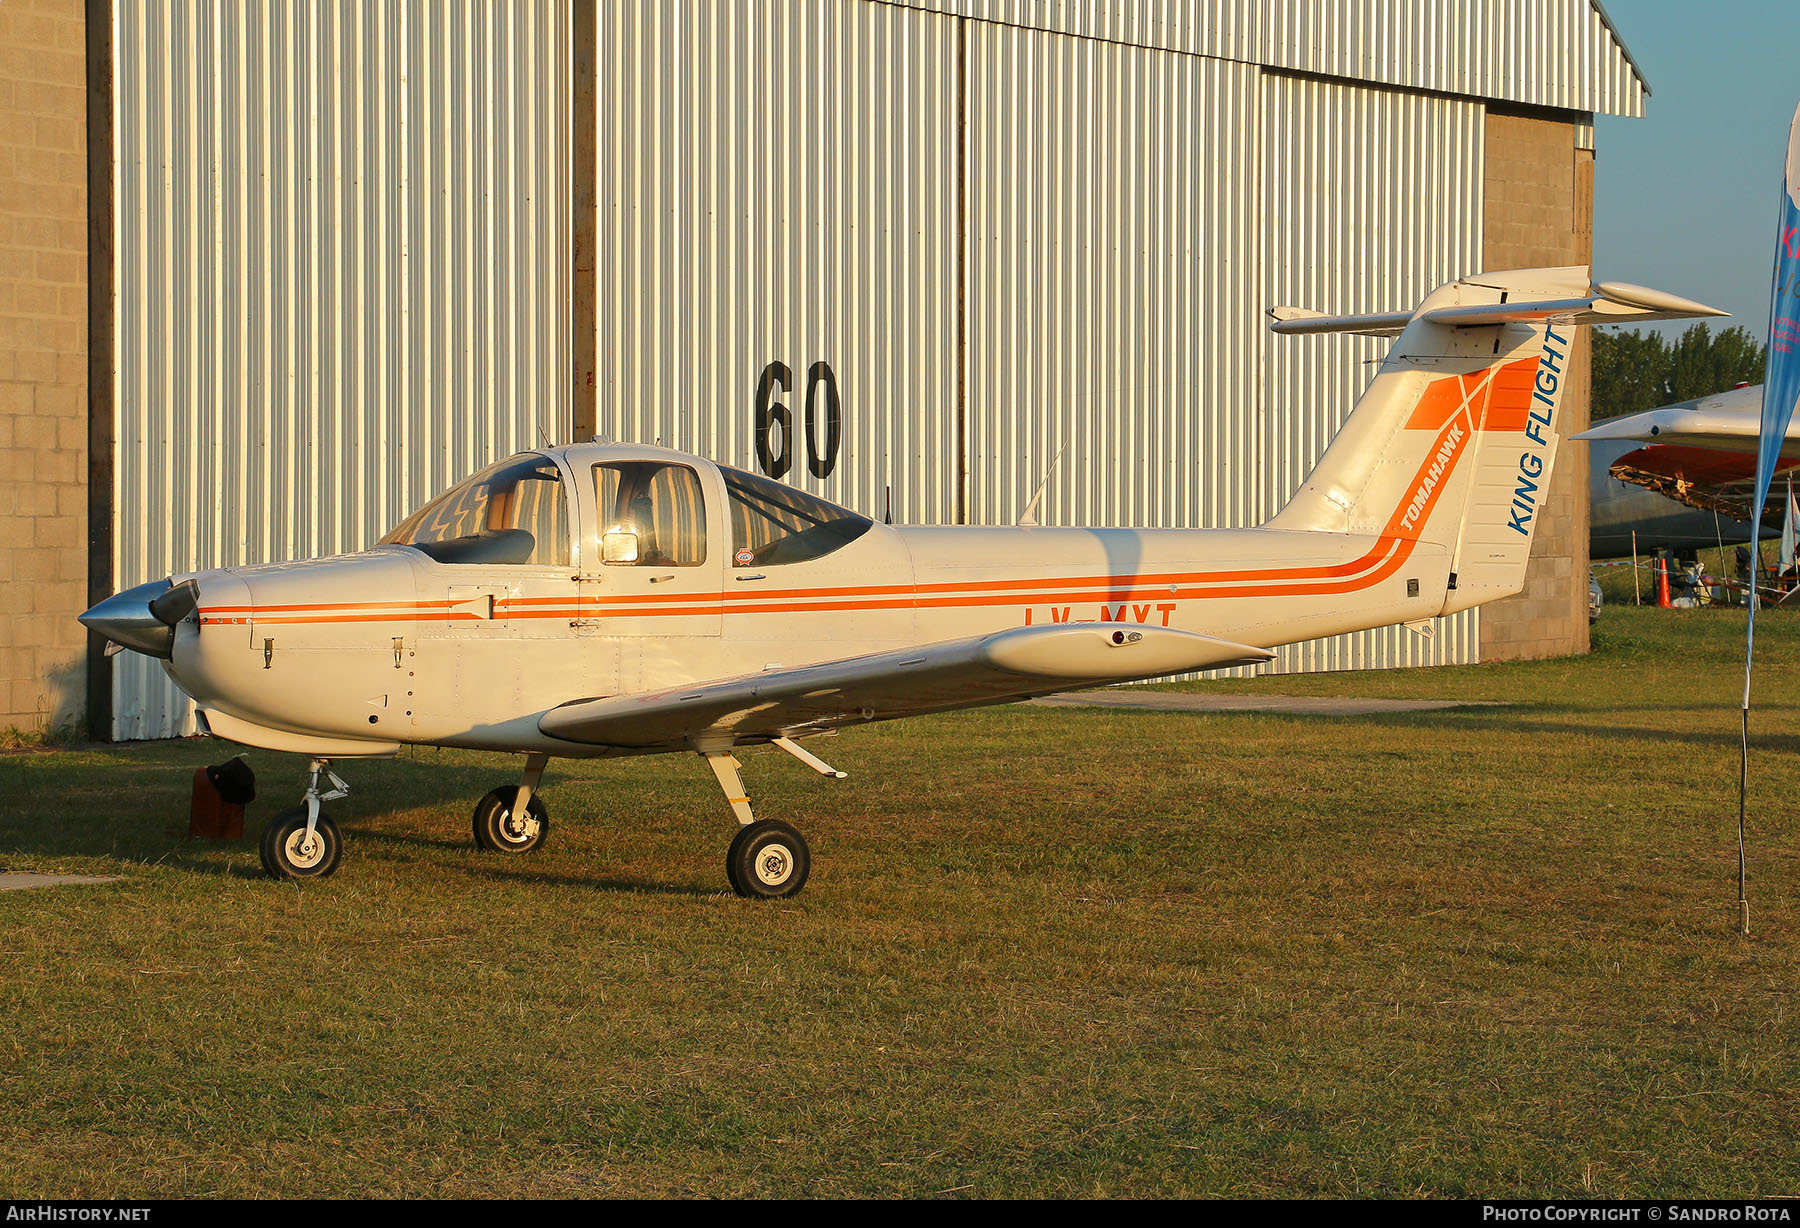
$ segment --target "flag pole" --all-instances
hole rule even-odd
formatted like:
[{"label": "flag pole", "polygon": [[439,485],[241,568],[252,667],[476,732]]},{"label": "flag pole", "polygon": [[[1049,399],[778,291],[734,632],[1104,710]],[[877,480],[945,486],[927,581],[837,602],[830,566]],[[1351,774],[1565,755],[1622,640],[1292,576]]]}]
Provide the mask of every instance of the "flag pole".
[{"label": "flag pole", "polygon": [[[1741,744],[1737,842],[1738,864],[1738,905],[1740,934],[1747,937],[1750,933],[1749,908],[1747,893],[1747,859],[1746,818],[1748,781],[1749,725],[1755,617],[1760,603],[1760,588],[1753,569],[1750,590],[1747,596],[1747,617],[1745,674],[1741,713]],[[1760,506],[1753,516],[1752,544],[1756,561],[1760,561],[1760,525],[1761,515]]]},{"label": "flag pole", "polygon": [[[1747,895],[1746,820],[1746,806],[1748,771],[1749,725],[1749,711],[1747,703],[1742,712],[1742,727],[1740,781],[1740,795],[1738,813],[1738,898],[1740,934],[1747,937],[1750,932],[1750,919]],[[1751,600],[1755,602],[1756,594],[1752,591]]]}]

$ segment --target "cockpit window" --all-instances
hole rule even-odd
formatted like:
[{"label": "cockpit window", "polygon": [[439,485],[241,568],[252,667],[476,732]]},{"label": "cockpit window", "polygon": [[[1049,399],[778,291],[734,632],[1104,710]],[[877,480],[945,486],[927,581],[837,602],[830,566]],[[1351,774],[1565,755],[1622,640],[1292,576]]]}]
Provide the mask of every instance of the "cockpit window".
[{"label": "cockpit window", "polygon": [[721,465],[720,470],[729,494],[734,546],[733,561],[736,566],[779,565],[806,561],[826,555],[865,534],[873,523],[868,518],[773,480]]},{"label": "cockpit window", "polygon": [[426,505],[381,539],[381,544],[413,546],[439,562],[567,567],[570,561],[567,502],[557,464],[542,456],[528,454],[505,460],[486,468]]},{"label": "cockpit window", "polygon": [[611,565],[688,567],[703,564],[706,558],[705,503],[697,473],[686,465],[637,460],[594,465],[596,505],[602,562]]}]

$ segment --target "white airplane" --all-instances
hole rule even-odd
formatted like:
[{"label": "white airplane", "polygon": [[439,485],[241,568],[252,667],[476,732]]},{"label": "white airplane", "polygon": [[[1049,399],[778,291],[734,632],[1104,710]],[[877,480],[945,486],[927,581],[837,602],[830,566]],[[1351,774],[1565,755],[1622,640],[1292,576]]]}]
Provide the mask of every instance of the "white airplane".
[{"label": "white airplane", "polygon": [[181,574],[118,593],[81,617],[113,643],[160,658],[215,737],[313,757],[304,802],[274,816],[261,839],[262,864],[276,878],[319,878],[337,868],[343,840],[321,805],[347,792],[330,760],[393,754],[405,743],[523,752],[522,781],[491,790],[474,808],[475,840],[487,849],[523,854],[544,843],[548,815],[537,786],[548,759],[690,752],[705,757],[740,824],[726,862],[732,888],[752,898],[793,896],[810,873],[807,843],[788,823],[754,817],[733,748],[770,742],[824,776],[842,777],[799,741],[841,727],[1177,673],[1267,661],[1278,644],[1399,623],[1429,632],[1429,620],[1518,592],[1559,440],[1553,425],[1576,325],[1725,314],[1657,291],[1591,282],[1584,267],[1475,275],[1437,289],[1414,312],[1334,317],[1289,308],[1272,311],[1277,333],[1359,332],[1398,337],[1377,375],[1301,489],[1266,525],[1240,529],[892,527],[760,476],[662,448],[597,443],[548,448],[499,461],[431,501],[364,553]]},{"label": "white airplane", "polygon": [[[1751,518],[1757,453],[1761,435],[1762,385],[1742,385],[1724,392],[1599,422],[1573,439],[1609,447],[1615,452],[1606,470],[1606,478],[1635,485],[1705,513],[1718,513],[1744,522]],[[1774,473],[1791,479],[1800,467],[1800,417],[1789,422]],[[1770,489],[1763,525],[1765,532],[1779,531],[1788,495],[1779,480]],[[1721,529],[1715,519],[1698,517],[1698,545],[1712,545]],[[1750,530],[1748,523],[1724,529],[1726,539],[1747,540]],[[1627,505],[1639,514],[1653,513],[1644,496]],[[1595,520],[1602,520],[1602,509],[1596,500]],[[1679,523],[1679,516],[1664,514],[1664,520]],[[1613,533],[1615,549],[1620,532]]]}]

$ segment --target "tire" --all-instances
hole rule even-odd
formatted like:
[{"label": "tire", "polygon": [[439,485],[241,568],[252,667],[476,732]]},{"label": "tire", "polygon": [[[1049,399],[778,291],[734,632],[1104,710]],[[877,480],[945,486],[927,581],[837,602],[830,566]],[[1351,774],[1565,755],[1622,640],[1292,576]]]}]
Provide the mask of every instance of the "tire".
[{"label": "tire", "polygon": [[337,826],[322,809],[319,815],[311,847],[305,841],[308,811],[304,804],[279,811],[264,828],[260,844],[261,861],[265,872],[277,880],[317,879],[327,877],[337,869],[341,859],[343,842]]},{"label": "tire", "polygon": [[492,790],[477,803],[473,813],[473,831],[476,845],[490,851],[518,854],[529,853],[541,847],[548,835],[548,813],[540,795],[534,791],[527,806],[528,816],[536,825],[524,830],[512,820],[512,804],[517,797],[518,785],[507,785]]},{"label": "tire", "polygon": [[810,853],[804,838],[791,825],[775,820],[762,820],[741,828],[731,843],[727,856],[727,876],[734,891],[742,897],[768,899],[789,898],[798,894],[806,883],[810,869]]}]

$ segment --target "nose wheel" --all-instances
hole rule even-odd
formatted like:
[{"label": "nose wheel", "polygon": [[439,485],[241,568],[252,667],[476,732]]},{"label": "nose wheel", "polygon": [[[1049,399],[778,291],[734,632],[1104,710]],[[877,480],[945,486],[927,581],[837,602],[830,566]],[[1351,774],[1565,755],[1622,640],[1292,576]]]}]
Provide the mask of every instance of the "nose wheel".
[{"label": "nose wheel", "polygon": [[[266,873],[279,880],[313,879],[327,877],[335,871],[341,857],[343,842],[337,827],[322,808],[321,802],[339,799],[348,795],[348,785],[329,769],[329,760],[315,757],[311,763],[309,784],[301,804],[278,812],[265,827],[260,844],[261,861]],[[326,778],[329,788],[321,788],[320,775]]]},{"label": "nose wheel", "polygon": [[327,877],[335,871],[340,861],[343,844],[337,825],[321,810],[309,831],[308,806],[299,805],[279,811],[265,827],[260,844],[261,861],[266,873],[277,879],[306,879]]}]

